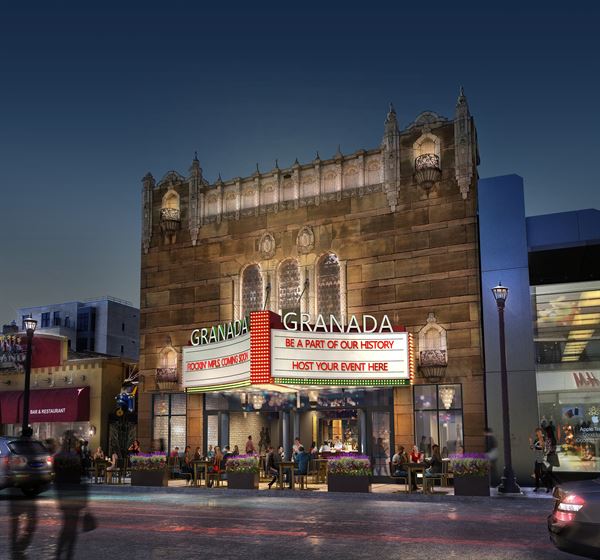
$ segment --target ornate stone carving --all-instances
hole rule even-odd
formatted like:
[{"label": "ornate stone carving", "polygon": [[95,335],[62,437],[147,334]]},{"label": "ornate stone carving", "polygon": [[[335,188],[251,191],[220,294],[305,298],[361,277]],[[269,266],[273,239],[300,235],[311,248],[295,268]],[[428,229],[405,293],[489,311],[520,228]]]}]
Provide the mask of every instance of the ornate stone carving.
[{"label": "ornate stone carving", "polygon": [[382,143],[382,151],[384,164],[383,175],[384,188],[391,211],[394,212],[398,203],[398,189],[400,181],[400,135],[398,127],[396,113],[391,103],[385,122],[385,126],[384,135]]},{"label": "ornate stone carving", "polygon": [[296,242],[298,253],[303,254],[307,254],[311,252],[314,248],[314,232],[310,226],[305,226],[301,228],[297,236]]},{"label": "ornate stone carving", "polygon": [[276,245],[275,239],[273,235],[269,232],[262,235],[259,241],[259,253],[262,259],[266,260],[271,259],[275,255]]},{"label": "ornate stone carving", "polygon": [[473,157],[473,140],[474,132],[466,97],[462,86],[457,102],[455,114],[454,129],[455,155],[455,176],[463,199],[467,198],[475,171],[476,158]]},{"label": "ornate stone carving", "polygon": [[144,253],[148,252],[151,243],[152,231],[152,192],[155,186],[155,181],[151,173],[147,173],[142,180],[143,186],[142,192],[143,196],[142,228],[142,245]]}]

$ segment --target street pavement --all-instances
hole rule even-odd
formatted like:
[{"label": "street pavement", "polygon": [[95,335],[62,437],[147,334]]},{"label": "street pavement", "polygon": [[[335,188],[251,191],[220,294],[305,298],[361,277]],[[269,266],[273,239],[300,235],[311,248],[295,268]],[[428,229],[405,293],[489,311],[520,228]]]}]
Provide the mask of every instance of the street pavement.
[{"label": "street pavement", "polygon": [[[132,489],[128,487],[91,488],[86,510],[92,512],[98,526],[88,533],[78,530],[74,558],[85,560],[156,560],[203,557],[223,559],[240,558],[244,560],[338,558],[390,560],[425,559],[559,559],[579,558],[556,550],[549,541],[545,522],[553,503],[548,499],[506,498],[458,498],[450,496],[360,495],[327,494],[293,491],[248,492],[223,489]],[[43,560],[56,557],[56,543],[62,524],[59,504],[51,491],[32,501],[6,491],[0,493],[0,558],[27,558]],[[24,556],[11,556],[11,515],[15,515],[24,510],[30,520],[37,518],[33,537]]]}]

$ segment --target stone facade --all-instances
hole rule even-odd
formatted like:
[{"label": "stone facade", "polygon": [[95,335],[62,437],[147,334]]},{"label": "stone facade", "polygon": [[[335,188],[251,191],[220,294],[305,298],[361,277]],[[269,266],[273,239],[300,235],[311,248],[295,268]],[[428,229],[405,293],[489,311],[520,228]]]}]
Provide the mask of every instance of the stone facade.
[{"label": "stone facade", "polygon": [[[267,308],[280,313],[278,298],[279,265],[287,258],[297,259],[306,296],[302,298],[302,311],[316,312],[315,271],[317,259],[331,251],[338,256],[341,269],[341,315],[368,313],[377,317],[385,314],[417,336],[432,312],[445,333],[447,353],[446,382],[463,383],[464,445],[470,451],[482,449],[485,417],[477,235],[477,170],[478,156],[475,127],[462,91],[453,121],[431,112],[422,113],[410,126],[400,132],[392,106],[386,118],[382,146],[348,155],[337,153],[330,159],[310,162],[264,173],[257,171],[249,177],[211,183],[204,178],[198,160],[194,158],[188,178],[171,171],[157,184],[149,173],[143,180],[143,238],[142,242],[140,370],[145,379],[139,400],[139,436],[145,448],[151,443],[151,393],[154,389],[154,374],[167,336],[176,350],[188,344],[191,330],[240,317],[242,312],[240,279],[246,265],[258,263],[270,292],[265,293]],[[414,441],[412,395],[409,388],[395,388],[395,444],[410,444]],[[201,395],[188,396],[188,444],[201,445]]]}]

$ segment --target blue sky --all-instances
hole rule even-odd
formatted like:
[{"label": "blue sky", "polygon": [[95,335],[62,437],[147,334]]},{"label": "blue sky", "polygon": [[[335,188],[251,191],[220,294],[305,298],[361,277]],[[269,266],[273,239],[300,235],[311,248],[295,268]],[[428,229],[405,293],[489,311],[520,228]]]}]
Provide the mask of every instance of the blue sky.
[{"label": "blue sky", "polygon": [[542,4],[522,8],[516,3],[429,3],[405,8],[401,2],[271,4],[229,3],[218,9],[201,2],[23,2],[0,6],[0,152],[1,226],[5,247],[0,286],[0,322],[12,320],[17,307],[108,295],[139,301],[140,179],[149,170],[158,178],[171,168],[186,172],[196,149],[208,180],[252,174],[257,161],[261,169],[271,169],[277,157],[281,166],[312,159],[317,149],[323,158],[333,155],[339,143],[345,153],[379,144],[389,101],[393,101],[403,126],[426,108],[451,117],[460,84],[464,85],[478,129],[481,156],[480,177],[516,172],[525,178],[528,215],[600,206],[597,172],[600,87],[598,9],[596,3]]}]

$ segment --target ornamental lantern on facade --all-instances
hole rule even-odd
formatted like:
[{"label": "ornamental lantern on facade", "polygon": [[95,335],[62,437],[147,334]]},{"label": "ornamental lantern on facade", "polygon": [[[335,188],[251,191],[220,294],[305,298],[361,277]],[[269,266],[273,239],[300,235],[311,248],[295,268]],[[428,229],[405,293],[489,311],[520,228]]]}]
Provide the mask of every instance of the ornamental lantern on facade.
[{"label": "ornamental lantern on facade", "polygon": [[421,376],[431,382],[435,382],[439,381],[445,377],[446,373],[448,359],[447,350],[446,330],[438,324],[434,313],[430,313],[427,319],[427,324],[419,332],[419,369]]}]

